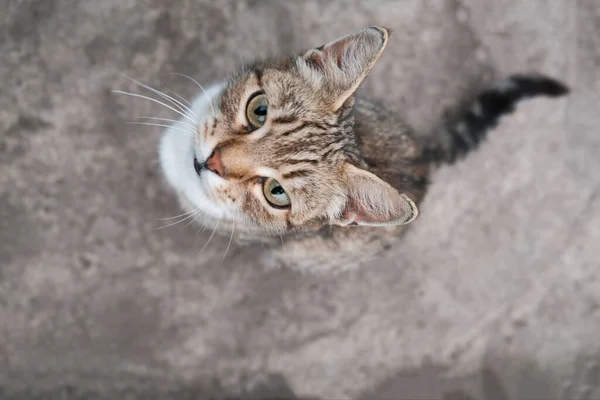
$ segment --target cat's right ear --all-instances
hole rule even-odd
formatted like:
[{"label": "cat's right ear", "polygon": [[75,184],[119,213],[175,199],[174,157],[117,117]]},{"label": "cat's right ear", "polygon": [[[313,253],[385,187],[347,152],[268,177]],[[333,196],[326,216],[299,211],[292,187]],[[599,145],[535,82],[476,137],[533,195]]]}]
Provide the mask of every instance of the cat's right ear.
[{"label": "cat's right ear", "polygon": [[344,172],[347,183],[346,203],[339,217],[331,223],[342,226],[352,225],[375,226],[396,226],[411,223],[419,214],[416,204],[407,196],[401,193],[380,178],[368,171],[345,163]]},{"label": "cat's right ear", "polygon": [[338,40],[308,51],[301,58],[301,70],[306,75],[310,82],[331,92],[334,109],[339,109],[344,103],[357,89],[381,55],[388,42],[390,30],[385,28],[371,27],[337,39]]}]

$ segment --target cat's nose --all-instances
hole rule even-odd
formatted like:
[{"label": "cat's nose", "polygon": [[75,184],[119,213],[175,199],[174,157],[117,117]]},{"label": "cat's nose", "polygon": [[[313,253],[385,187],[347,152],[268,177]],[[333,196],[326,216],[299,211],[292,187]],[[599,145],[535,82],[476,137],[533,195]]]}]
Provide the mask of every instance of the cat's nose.
[{"label": "cat's nose", "polygon": [[206,164],[207,168],[211,171],[222,177],[224,176],[224,170],[221,158],[221,151],[217,148],[216,148],[208,159],[207,158]]}]

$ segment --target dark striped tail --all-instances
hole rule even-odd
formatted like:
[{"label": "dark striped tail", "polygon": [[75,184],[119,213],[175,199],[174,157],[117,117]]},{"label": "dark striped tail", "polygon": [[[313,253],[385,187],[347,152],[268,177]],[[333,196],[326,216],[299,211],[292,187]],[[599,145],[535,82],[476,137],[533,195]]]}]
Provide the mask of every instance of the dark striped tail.
[{"label": "dark striped tail", "polygon": [[495,84],[481,92],[468,107],[466,113],[461,114],[458,118],[450,120],[436,132],[431,142],[426,144],[423,149],[423,159],[429,162],[440,163],[451,163],[476,148],[485,137],[488,131],[497,125],[501,117],[512,112],[520,100],[537,96],[559,97],[569,93],[569,88],[557,80],[541,75],[514,75]]}]

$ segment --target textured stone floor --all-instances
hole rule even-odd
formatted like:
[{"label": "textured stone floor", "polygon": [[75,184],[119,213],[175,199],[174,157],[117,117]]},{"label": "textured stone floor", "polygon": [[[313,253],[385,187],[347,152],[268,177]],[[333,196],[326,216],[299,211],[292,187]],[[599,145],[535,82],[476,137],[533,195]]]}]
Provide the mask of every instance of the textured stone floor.
[{"label": "textured stone floor", "polygon": [[[0,7],[0,399],[180,399],[238,398],[514,400],[519,399],[600,399],[600,2],[592,0],[397,1],[123,0],[1,0]],[[298,51],[374,23],[395,29],[388,49],[363,89],[385,101],[424,133],[463,95],[493,74],[538,70],[566,80],[574,91],[568,99],[529,101],[499,127],[481,149],[459,164],[439,170],[418,220],[398,245],[370,267],[334,276],[312,276],[286,270],[266,270],[259,261],[263,249],[232,247],[222,262],[229,238],[216,238],[201,252],[210,234],[188,225],[159,229],[160,219],[178,214],[177,204],[162,182],[157,164],[158,129],[126,124],[140,116],[173,116],[152,103],[111,94],[112,88],[143,93],[119,73],[163,89],[167,87],[184,96],[193,95],[195,86],[169,72],[188,74],[205,84],[220,78],[242,61],[273,53]]]}]

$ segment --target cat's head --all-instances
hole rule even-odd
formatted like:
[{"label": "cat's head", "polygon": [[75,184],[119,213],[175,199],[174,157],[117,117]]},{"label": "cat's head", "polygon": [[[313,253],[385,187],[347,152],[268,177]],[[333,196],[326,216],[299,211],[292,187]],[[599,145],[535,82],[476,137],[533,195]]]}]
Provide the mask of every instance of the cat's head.
[{"label": "cat's head", "polygon": [[223,85],[210,89],[194,105],[192,114],[202,119],[194,128],[194,138],[189,138],[176,126],[166,133],[161,144],[162,164],[168,179],[188,204],[187,208],[200,210],[215,223],[221,221],[233,223],[237,229],[267,236],[314,230],[327,225],[357,225],[382,226],[406,224],[418,216],[417,208],[413,201],[364,168],[353,133],[353,94],[383,52],[388,42],[389,30],[373,26],[293,57],[283,57],[250,65],[237,72]]}]

